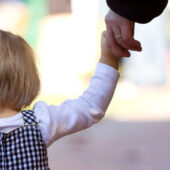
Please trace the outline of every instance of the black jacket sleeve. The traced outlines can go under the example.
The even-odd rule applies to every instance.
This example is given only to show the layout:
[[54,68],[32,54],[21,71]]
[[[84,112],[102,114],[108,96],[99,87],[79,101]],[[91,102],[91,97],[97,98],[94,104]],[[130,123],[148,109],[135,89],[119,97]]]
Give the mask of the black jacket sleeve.
[[122,16],[127,18],[132,21],[140,23],[146,23],[150,21],[154,18],[158,16],[162,13],[165,8],[167,4],[168,0],[107,0],[107,3],[111,10],[112,10]]

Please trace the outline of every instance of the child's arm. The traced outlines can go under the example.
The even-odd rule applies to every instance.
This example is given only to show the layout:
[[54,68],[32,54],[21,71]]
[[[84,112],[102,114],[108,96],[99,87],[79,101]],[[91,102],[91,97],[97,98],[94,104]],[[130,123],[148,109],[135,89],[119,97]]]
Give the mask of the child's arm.
[[34,110],[39,120],[39,125],[45,142],[48,146],[56,140],[62,137],[79,131],[88,128],[94,124],[100,121],[104,116],[108,106],[110,103],[112,98],[119,78],[119,74],[117,70],[118,66],[118,60],[113,57],[109,52],[108,48],[107,48],[105,39],[103,36],[102,41],[102,56],[99,63],[97,65],[95,73],[91,79],[89,87],[87,88],[81,96],[76,99],[72,100],[68,100],[64,102],[58,106],[50,105],[52,106],[47,106],[45,102],[39,102],[35,104]]

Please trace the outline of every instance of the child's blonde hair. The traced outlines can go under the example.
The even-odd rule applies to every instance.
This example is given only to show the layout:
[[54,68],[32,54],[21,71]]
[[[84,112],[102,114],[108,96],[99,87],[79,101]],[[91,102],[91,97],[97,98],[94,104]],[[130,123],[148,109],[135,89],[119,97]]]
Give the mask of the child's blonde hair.
[[9,107],[18,111],[27,106],[29,106],[36,96],[37,96],[40,89],[40,81],[37,69],[36,67],[34,53],[32,49],[26,41],[21,37],[17,35],[12,34],[12,33],[0,30],[0,108]]

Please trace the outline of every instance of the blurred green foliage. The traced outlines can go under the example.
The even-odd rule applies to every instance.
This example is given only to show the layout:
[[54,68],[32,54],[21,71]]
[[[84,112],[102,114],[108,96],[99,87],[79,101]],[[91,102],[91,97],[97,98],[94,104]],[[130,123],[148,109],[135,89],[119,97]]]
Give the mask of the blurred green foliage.
[[40,23],[43,17],[47,15],[48,11],[48,5],[47,0],[26,0],[26,3],[28,7],[29,11],[29,22],[25,37],[25,38],[34,49],[36,48],[37,40],[39,35]]

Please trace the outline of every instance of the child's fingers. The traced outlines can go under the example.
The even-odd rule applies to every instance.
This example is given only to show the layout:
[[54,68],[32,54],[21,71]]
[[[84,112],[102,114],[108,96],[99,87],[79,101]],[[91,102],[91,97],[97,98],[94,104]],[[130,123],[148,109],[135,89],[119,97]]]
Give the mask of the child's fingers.
[[107,35],[107,31],[103,31],[102,34],[102,35],[105,39]]
[[103,31],[102,33],[101,44],[101,51],[103,56],[105,56],[110,57],[108,56],[113,57],[113,55],[110,50],[107,42],[107,31]]
[[103,31],[102,34],[101,40],[101,44],[102,48],[107,49],[108,48],[107,43],[106,36],[107,38],[107,31]]
[[101,42],[102,44],[106,43],[107,31],[103,31],[102,34],[101,38]]

